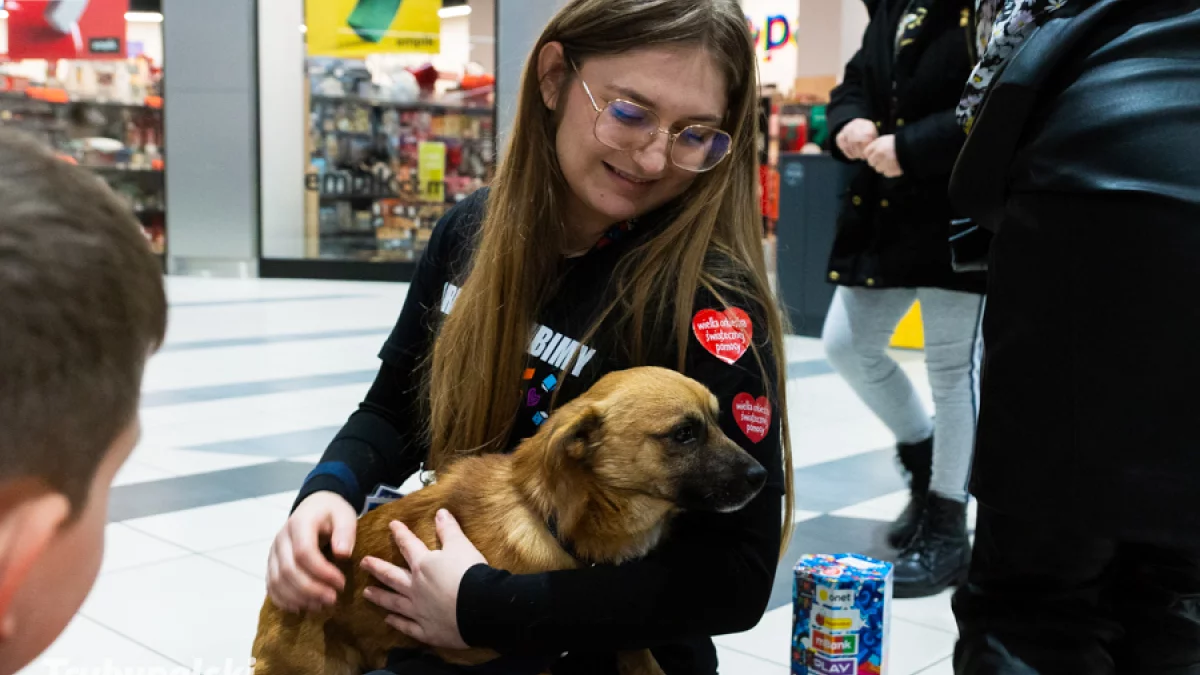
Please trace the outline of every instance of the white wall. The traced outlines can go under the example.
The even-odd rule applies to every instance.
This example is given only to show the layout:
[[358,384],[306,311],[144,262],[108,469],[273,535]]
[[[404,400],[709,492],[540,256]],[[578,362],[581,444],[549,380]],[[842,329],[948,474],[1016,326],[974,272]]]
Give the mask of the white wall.
[[471,60],[481,65],[486,72],[495,74],[496,64],[496,52],[495,27],[496,19],[495,4],[496,0],[469,0],[472,12],[469,16],[471,39]]
[[162,23],[153,22],[128,22],[126,35],[128,43],[139,42],[143,44],[144,54],[149,57],[156,66],[163,67],[163,50]]
[[455,63],[467,63],[471,57],[471,50],[470,17],[466,16],[445,18],[440,20],[440,57]]
[[295,0],[258,0],[258,128],[262,242],[262,256],[272,258],[304,258],[305,191],[304,178],[306,163],[305,151],[308,117],[304,102],[305,74],[305,44],[300,28],[304,22],[303,3]]
[[[844,65],[855,55],[859,48],[865,31],[869,21],[869,16],[863,0],[842,0],[841,5],[842,12],[841,23],[841,47],[840,62]],[[840,82],[842,75],[841,69],[839,69],[838,76]]]
[[495,73],[495,0],[470,0],[471,13],[465,16],[445,18],[440,21],[441,56],[454,63],[464,63],[471,62],[480,64],[486,72]]

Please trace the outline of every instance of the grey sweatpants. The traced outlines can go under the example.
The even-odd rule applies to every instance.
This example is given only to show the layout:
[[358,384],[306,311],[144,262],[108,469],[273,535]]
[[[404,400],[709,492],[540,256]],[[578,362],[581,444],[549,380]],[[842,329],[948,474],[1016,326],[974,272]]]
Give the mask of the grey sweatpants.
[[[867,406],[888,426],[900,443],[916,443],[934,436],[934,454],[931,490],[946,498],[965,502],[978,413],[980,359],[982,352],[981,322],[985,301],[980,295],[928,288],[914,289],[871,289],[838,287],[824,327],[823,341],[829,361]],[[933,396],[937,427],[906,374],[886,352],[897,325],[917,299],[921,302],[927,369]]]

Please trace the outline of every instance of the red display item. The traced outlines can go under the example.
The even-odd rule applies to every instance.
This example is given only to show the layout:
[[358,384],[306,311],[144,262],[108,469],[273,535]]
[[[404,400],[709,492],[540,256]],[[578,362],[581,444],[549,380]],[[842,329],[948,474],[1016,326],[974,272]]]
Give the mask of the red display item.
[[432,92],[440,76],[438,70],[431,64],[427,64],[417,67],[407,69],[415,78],[420,88],[424,92]]
[[13,59],[125,59],[127,51],[125,14],[128,10],[130,0],[9,0],[4,4],[8,14],[8,56]]

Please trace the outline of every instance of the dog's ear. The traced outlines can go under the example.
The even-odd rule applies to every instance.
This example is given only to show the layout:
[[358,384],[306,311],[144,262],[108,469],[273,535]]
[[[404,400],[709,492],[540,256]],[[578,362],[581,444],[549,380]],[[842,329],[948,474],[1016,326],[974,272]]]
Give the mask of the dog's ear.
[[598,444],[603,431],[603,411],[592,403],[578,408],[564,408],[559,411],[558,415],[564,418],[553,431],[550,442],[552,452],[559,456],[564,455],[575,460],[584,460],[590,457],[594,447]]

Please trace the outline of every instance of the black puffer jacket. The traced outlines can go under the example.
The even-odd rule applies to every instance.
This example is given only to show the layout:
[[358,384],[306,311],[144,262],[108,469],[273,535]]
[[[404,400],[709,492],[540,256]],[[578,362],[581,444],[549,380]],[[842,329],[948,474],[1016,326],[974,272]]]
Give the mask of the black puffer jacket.
[[[953,215],[946,193],[949,177],[965,137],[954,112],[976,59],[972,42],[974,0],[874,0],[867,3],[871,18],[861,49],[846,67],[843,83],[834,90],[828,112],[833,156],[846,162],[834,139],[846,124],[857,118],[875,121],[880,136],[895,134],[897,156],[905,175],[897,179],[885,179],[863,161],[846,194],[829,265],[829,280],[842,285],[877,287],[932,287],[974,292],[984,291],[984,275],[955,273],[951,267],[947,235]],[[904,17],[910,17],[900,47],[896,50],[898,27]]]
[[1027,40],[995,81],[964,148],[952,185],[953,202],[978,222],[994,230],[984,334],[986,352],[973,488],[980,501],[1011,515],[1058,523],[1096,536],[1200,548],[1200,453],[1194,424],[1200,404],[1200,78],[1200,0],[1101,0],[1071,3]]

